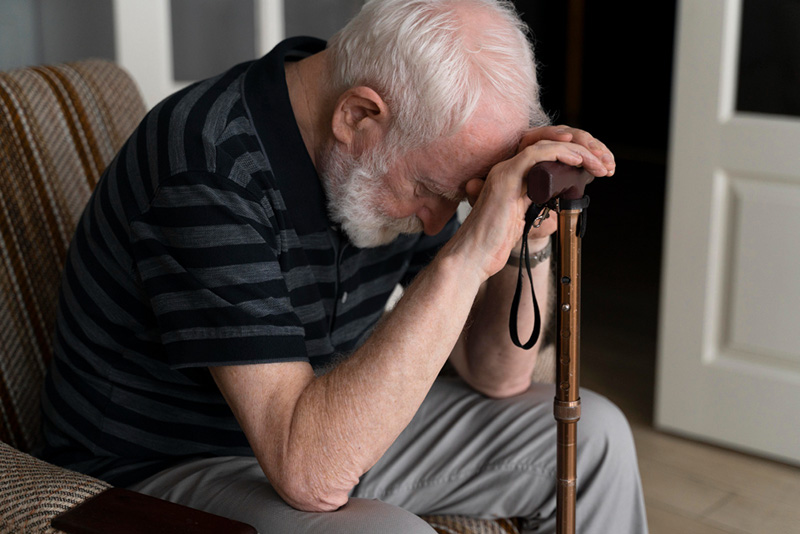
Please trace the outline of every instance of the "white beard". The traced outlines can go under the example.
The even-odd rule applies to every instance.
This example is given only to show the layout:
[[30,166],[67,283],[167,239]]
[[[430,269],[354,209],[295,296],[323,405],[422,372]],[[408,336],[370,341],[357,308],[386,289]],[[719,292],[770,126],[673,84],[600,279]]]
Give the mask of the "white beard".
[[378,155],[380,148],[373,149],[359,158],[355,158],[335,145],[325,157],[320,161],[319,170],[327,196],[328,210],[331,220],[339,224],[352,243],[359,248],[378,247],[392,242],[401,234],[420,233],[423,229],[422,221],[415,215],[399,219],[387,216],[379,209],[380,201],[386,197],[386,191],[382,179],[387,174],[389,158]]

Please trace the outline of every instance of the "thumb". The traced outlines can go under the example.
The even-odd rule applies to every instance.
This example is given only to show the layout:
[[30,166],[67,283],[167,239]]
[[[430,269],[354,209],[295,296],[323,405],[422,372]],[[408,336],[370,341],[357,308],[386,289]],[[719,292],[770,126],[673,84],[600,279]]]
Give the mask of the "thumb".
[[474,206],[482,190],[485,183],[484,180],[475,178],[469,181],[465,184],[465,188],[468,202],[469,202],[470,206]]

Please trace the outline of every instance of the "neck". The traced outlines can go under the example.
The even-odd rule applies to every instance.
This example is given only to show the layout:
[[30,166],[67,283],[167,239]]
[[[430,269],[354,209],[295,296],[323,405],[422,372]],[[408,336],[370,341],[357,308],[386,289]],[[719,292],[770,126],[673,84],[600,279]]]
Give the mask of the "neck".
[[326,83],[328,76],[324,51],[297,62],[287,63],[285,68],[287,85],[292,108],[307,151],[316,167],[318,151],[323,148],[325,137],[325,104],[328,98],[325,92]]

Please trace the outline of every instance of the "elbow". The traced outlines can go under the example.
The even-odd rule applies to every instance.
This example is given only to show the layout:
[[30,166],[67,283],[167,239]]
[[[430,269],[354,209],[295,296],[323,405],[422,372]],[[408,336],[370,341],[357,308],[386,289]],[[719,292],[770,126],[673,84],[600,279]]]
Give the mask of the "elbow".
[[332,512],[337,510],[346,504],[348,500],[347,494],[342,495],[330,494],[320,494],[299,490],[284,494],[280,492],[282,498],[288,505],[297,510],[307,512]]
[[276,491],[287,504],[298,510],[308,512],[330,512],[338,510],[348,502],[350,491],[355,484],[349,485],[326,482],[324,477],[316,473],[312,473],[307,470],[297,470],[286,472],[272,485]]
[[331,490],[320,490],[307,487],[301,484],[281,484],[280,486],[276,484],[275,490],[288,505],[298,510],[308,512],[331,512],[337,510],[346,504],[348,500],[348,492],[335,491]]

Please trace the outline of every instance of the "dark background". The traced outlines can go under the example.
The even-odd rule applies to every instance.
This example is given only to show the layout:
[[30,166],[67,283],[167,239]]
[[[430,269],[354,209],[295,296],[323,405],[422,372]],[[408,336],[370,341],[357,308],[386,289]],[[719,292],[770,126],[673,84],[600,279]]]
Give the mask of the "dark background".
[[618,171],[610,178],[597,180],[586,188],[591,199],[586,236],[583,240],[582,329],[582,385],[603,393],[619,404],[631,420],[649,425],[652,421],[660,275],[676,5],[674,1],[648,2],[645,15],[642,2],[591,2],[583,0],[548,2],[518,0],[514,2],[531,29],[539,70],[543,106],[556,124],[565,123],[588,130],[615,153]]

